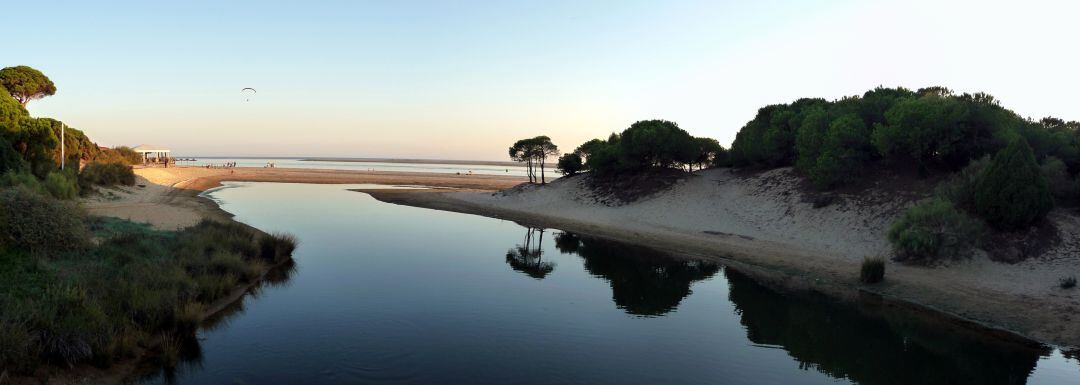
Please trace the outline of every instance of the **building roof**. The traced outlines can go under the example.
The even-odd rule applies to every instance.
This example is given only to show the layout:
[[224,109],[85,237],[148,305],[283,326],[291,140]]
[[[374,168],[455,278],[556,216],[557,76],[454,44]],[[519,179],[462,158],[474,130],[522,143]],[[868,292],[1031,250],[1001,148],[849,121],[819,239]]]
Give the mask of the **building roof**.
[[142,144],[132,149],[136,152],[143,153],[155,153],[159,152],[166,153],[171,151],[169,149],[162,146]]

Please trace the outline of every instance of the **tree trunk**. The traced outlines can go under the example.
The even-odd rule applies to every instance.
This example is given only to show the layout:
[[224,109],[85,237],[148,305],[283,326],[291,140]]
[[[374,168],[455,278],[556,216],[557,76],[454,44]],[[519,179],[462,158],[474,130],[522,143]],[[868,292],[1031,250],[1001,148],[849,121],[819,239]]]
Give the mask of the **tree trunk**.
[[529,183],[532,183],[532,161],[530,157],[526,162],[527,172],[527,176],[529,179]]
[[546,184],[546,180],[544,167],[546,159],[546,156],[540,158],[540,162],[541,176],[542,184]]

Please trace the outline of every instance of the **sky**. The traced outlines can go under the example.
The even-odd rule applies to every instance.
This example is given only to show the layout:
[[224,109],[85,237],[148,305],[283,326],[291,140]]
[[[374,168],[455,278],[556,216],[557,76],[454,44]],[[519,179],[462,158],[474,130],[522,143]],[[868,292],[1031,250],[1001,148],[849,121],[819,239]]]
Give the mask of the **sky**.
[[[1022,116],[1080,120],[1080,58],[1077,2],[909,1],[408,1],[39,1],[14,1],[4,5],[6,37],[0,53],[0,66],[28,65],[43,71],[59,87],[56,95],[29,104],[30,114],[63,120],[104,146],[154,144],[170,147],[177,156],[316,156],[504,160],[508,146],[519,138],[547,135],[566,152],[587,140],[620,131],[639,119],[673,120],[693,135],[714,137],[726,146],[760,107],[806,97],[841,98],[882,85],[915,88],[939,84],[960,92],[988,92]],[[239,91],[252,86],[258,92],[248,100]]]

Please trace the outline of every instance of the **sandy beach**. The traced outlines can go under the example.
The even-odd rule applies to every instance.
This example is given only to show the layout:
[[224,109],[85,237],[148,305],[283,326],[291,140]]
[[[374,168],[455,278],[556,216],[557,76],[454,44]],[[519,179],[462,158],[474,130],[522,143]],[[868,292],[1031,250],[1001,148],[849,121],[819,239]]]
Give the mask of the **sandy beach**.
[[368,184],[413,185],[455,189],[459,191],[492,191],[508,188],[525,181],[525,177],[426,173],[324,170],[311,169],[264,168],[143,167],[135,169],[137,181],[135,186],[107,189],[100,195],[83,199],[83,205],[90,214],[116,217],[149,224],[159,229],[174,230],[196,224],[203,218],[228,218],[229,214],[222,211],[210,200],[199,198],[197,193],[219,186],[225,181],[271,182],[333,184]]
[[388,191],[371,192],[377,199],[394,203],[495,217],[635,243],[717,260],[733,266],[753,269],[776,286],[831,293],[836,296],[852,298],[871,293],[943,312],[974,323],[1056,345],[1080,346],[1080,323],[1073,318],[1080,307],[1080,295],[1057,287],[1059,277],[1080,275],[1080,244],[1073,234],[1080,230],[1080,217],[1057,210],[1050,215],[1062,237],[1062,241],[1042,256],[1011,265],[992,261],[982,255],[944,267],[928,268],[888,262],[885,283],[872,286],[860,285],[857,280],[861,260],[867,256],[888,256],[887,228],[910,201],[880,198],[890,196],[881,190],[855,196],[840,196],[835,204],[817,209],[796,187],[800,180],[787,168],[744,177],[722,168],[697,173],[662,193],[629,204],[613,207],[597,203],[578,179],[562,179],[545,186],[528,186],[501,193]]

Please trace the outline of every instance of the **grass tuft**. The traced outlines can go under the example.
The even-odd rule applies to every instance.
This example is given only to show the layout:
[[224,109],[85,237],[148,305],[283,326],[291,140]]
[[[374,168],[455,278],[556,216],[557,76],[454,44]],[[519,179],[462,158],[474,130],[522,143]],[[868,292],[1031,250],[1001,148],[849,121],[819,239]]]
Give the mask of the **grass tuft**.
[[880,257],[866,257],[862,263],[860,273],[860,282],[868,284],[873,284],[881,282],[884,278],[885,272],[885,260]]
[[1063,289],[1071,289],[1077,286],[1077,281],[1076,277],[1072,276],[1070,277],[1064,277],[1059,280],[1059,287]]

